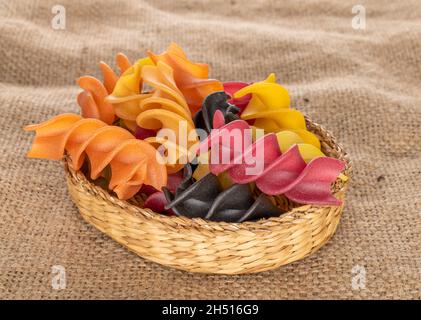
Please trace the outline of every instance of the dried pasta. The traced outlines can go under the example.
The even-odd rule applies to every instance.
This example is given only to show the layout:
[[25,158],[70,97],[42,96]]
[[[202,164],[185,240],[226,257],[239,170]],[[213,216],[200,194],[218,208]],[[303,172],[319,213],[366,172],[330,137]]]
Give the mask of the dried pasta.
[[135,139],[131,133],[123,128],[109,125],[99,119],[84,119],[80,116],[75,114],[62,114],[42,123],[25,127],[25,131],[35,131],[36,135],[28,156],[34,158],[44,158],[54,160],[58,160],[62,158],[65,152],[70,156],[72,167],[76,170],[80,169],[86,156],[89,160],[91,178],[95,180],[108,165],[111,170],[111,178],[108,187],[115,192],[120,199],[128,199],[138,192],[143,184],[149,185],[159,190],[167,183],[167,171],[159,154],[154,147],[147,142]]
[[[218,151],[224,150],[228,155],[228,161],[223,163],[209,163],[209,171],[216,175],[226,172],[234,183],[243,184],[254,182],[259,189],[266,194],[271,195],[283,194],[290,199],[300,203],[307,203],[325,205],[340,205],[341,201],[331,196],[331,185],[345,168],[343,162],[337,159],[318,155],[308,156],[309,163],[306,163],[301,155],[297,143],[290,146],[286,152],[282,152],[276,134],[272,133],[267,134],[252,143],[248,124],[242,120],[235,120],[222,127],[217,131],[213,131],[201,144],[198,151],[205,152],[210,149],[212,155],[212,149],[218,144]],[[243,135],[241,140],[245,144],[240,148],[236,148],[236,143],[230,139],[221,139],[222,135],[227,135],[235,130]],[[249,170],[259,167],[254,173]]]
[[254,120],[253,126],[266,130],[264,132],[277,132],[285,130],[293,131],[300,136],[305,143],[311,144],[320,149],[320,141],[315,135],[307,130],[305,120],[303,114],[297,110],[290,108],[290,98],[287,90],[276,82],[276,78],[274,74],[270,74],[264,81],[257,82],[241,89],[233,94],[234,98],[241,98],[251,93],[252,96],[247,106],[241,113],[241,119],[246,120]]
[[[113,106],[104,99],[114,90],[114,88],[119,78],[106,62],[101,61],[99,65],[103,76],[103,82],[92,76],[83,76],[77,79],[77,84],[84,90],[77,96],[77,101],[81,109],[81,113],[84,118],[93,118],[101,120],[108,124],[112,124],[115,119],[115,114]],[[124,54],[118,53],[116,57],[116,62],[122,74],[130,66],[130,62]]]
[[199,110],[205,97],[214,92],[219,91],[223,91],[223,86],[221,82],[217,80],[208,78],[209,74],[209,68],[207,64],[199,63],[195,63],[189,60],[183,50],[177,45],[177,44],[172,43],[164,53],[158,55],[148,50],[148,55],[154,63],[163,62],[169,66],[174,70],[174,78],[177,86],[185,97],[188,104],[193,115]]

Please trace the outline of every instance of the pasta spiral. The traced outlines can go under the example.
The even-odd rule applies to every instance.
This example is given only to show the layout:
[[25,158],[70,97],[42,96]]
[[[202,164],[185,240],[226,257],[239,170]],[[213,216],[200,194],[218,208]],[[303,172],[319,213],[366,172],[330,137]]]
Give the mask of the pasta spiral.
[[236,184],[224,190],[221,185],[217,177],[211,173],[207,174],[201,179],[197,181],[193,181],[191,167],[187,164],[183,181],[174,193],[164,187],[163,191],[168,202],[165,206],[166,209],[171,209],[176,215],[183,215],[192,218],[200,217],[206,219],[216,221],[239,222],[279,216],[282,212],[271,201],[266,195],[262,194],[255,199],[249,186],[244,184]]
[[[168,129],[175,134],[175,139],[166,143],[167,140],[157,137],[152,137],[145,140],[156,145],[163,145],[179,155],[179,159],[182,153],[186,153],[190,147],[198,141],[190,111],[186,102],[182,94],[175,84],[172,70],[169,66],[162,62],[158,62],[157,65],[144,65],[138,70],[139,76],[143,83],[148,85],[154,90],[149,94],[137,94],[123,98],[108,97],[106,100],[115,105],[117,115],[124,120],[126,124],[136,125],[142,128],[153,130]],[[168,165],[169,174],[181,170],[184,164],[179,164],[174,163]],[[182,142],[180,137],[185,131],[191,137],[190,141]]]
[[[212,154],[212,149],[218,144],[217,150],[225,150],[229,156],[229,161],[222,163],[209,163],[209,171],[216,175],[226,171],[234,183],[243,184],[254,182],[261,191],[269,195],[275,195],[284,194],[287,198],[300,203],[327,205],[340,205],[341,201],[331,195],[331,185],[345,168],[344,163],[340,160],[315,154],[308,164],[303,159],[297,144],[292,145],[286,152],[282,153],[277,136],[273,133],[266,134],[254,142],[251,140],[249,128],[246,122],[242,120],[235,120],[213,132],[204,140],[199,148],[199,152],[205,152],[210,148]],[[226,136],[235,131],[241,133],[244,144],[242,148],[235,148],[236,144],[230,139],[221,139],[222,135]],[[249,170],[260,164],[260,169],[251,174]]]
[[[83,76],[77,79],[77,84],[84,90],[77,96],[77,101],[81,109],[81,113],[84,118],[92,118],[99,119],[108,124],[112,124],[115,119],[115,114],[114,109],[111,104],[105,101],[105,98],[113,91],[119,77],[114,72],[105,62],[101,61],[99,65],[103,76],[103,82],[92,76]],[[122,74],[126,69],[130,67],[130,62],[124,54],[120,53],[116,55],[116,62]]]
[[25,131],[35,131],[36,135],[27,157],[60,160],[66,151],[70,157],[72,167],[76,170],[80,169],[86,156],[90,162],[90,174],[92,179],[98,178],[102,171],[109,165],[111,170],[111,179],[108,187],[115,192],[120,199],[128,199],[138,192],[143,184],[150,185],[159,190],[166,185],[167,179],[166,168],[156,149],[147,142],[135,139],[131,133],[123,128],[109,125],[98,119],[84,119],[75,114],[62,114],[42,123],[25,127]]
[[189,60],[183,50],[177,45],[177,44],[173,43],[168,47],[167,51],[159,55],[155,54],[148,50],[148,55],[154,63],[163,62],[169,66],[174,70],[174,78],[177,86],[185,97],[191,111],[193,115],[199,110],[205,97],[214,92],[219,91],[223,91],[223,86],[221,82],[217,80],[208,78],[209,74],[209,68],[207,64],[199,63],[195,63]]
[[264,81],[254,83],[239,90],[233,94],[235,98],[240,98],[249,94],[253,95],[248,103],[247,107],[243,110],[240,117],[244,120],[254,120],[253,126],[266,130],[264,132],[277,132],[286,130],[291,131],[300,136],[305,143],[311,144],[320,149],[320,141],[315,135],[307,130],[305,120],[303,114],[297,110],[290,108],[290,98],[287,90],[276,82],[276,78],[274,74],[270,74]]

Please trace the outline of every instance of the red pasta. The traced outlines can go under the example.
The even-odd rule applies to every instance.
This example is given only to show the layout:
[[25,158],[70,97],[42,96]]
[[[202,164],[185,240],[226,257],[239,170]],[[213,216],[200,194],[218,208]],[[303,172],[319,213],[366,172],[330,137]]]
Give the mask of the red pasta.
[[[297,145],[292,146],[288,151],[282,154],[275,133],[267,134],[253,143],[251,139],[251,131],[246,131],[249,127],[245,121],[237,120],[227,124],[216,131],[212,132],[208,138],[202,142],[199,151],[204,152],[211,148],[211,161],[209,168],[212,173],[219,174],[226,171],[234,183],[243,184],[254,182],[261,191],[269,195],[276,195],[283,194],[291,200],[301,203],[324,205],[340,205],[341,201],[333,197],[331,193],[331,185],[345,168],[344,163],[340,160],[328,157],[316,157],[307,164],[301,156]],[[219,150],[218,160],[229,159],[225,162],[212,163],[212,149]],[[241,135],[243,147],[238,149],[239,139],[226,139],[234,132]]]

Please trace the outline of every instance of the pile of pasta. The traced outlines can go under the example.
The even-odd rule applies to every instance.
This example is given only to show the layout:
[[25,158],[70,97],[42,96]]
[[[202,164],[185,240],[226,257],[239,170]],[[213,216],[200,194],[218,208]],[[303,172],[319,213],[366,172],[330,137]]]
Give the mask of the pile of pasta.
[[[282,195],[297,203],[321,205],[342,205],[331,193],[331,185],[339,177],[343,178],[344,162],[324,155],[318,137],[307,129],[304,117],[300,111],[290,108],[290,98],[287,90],[276,82],[275,74],[270,74],[265,80],[253,83],[237,82],[223,82],[209,78],[209,68],[207,64],[192,62],[177,44],[172,43],[163,54],[156,54],[148,50],[146,56],[132,63],[122,52],[116,55],[117,74],[105,61],[99,63],[103,81],[91,76],[83,76],[76,81],[82,90],[77,97],[81,115],[69,113],[59,115],[40,124],[27,125],[24,130],[36,132],[28,157],[61,160],[65,155],[74,170],[82,170],[94,182],[101,179],[106,181],[106,188],[120,199],[127,200],[139,194],[146,196],[143,206],[157,212],[170,215],[174,214],[217,221],[240,222],[278,216],[284,213],[275,205],[274,196]],[[262,168],[257,172],[249,173],[253,166]],[[225,161],[212,161],[223,154]]]

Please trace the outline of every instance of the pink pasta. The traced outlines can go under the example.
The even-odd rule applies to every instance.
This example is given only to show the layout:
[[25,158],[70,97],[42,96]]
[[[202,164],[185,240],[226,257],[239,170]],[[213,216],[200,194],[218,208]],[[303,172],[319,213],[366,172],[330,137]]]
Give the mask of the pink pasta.
[[[198,151],[203,152],[211,149],[211,162],[209,166],[210,171],[216,175],[226,171],[234,183],[243,184],[254,182],[261,191],[269,195],[275,195],[284,194],[287,198],[300,203],[324,205],[340,205],[341,201],[331,195],[331,185],[345,168],[344,163],[340,160],[328,157],[316,157],[307,164],[301,156],[297,145],[292,146],[289,150],[282,154],[275,133],[268,134],[254,142],[252,142],[250,129],[247,123],[242,120],[236,120],[225,125],[213,132],[201,144]],[[229,159],[224,162],[212,163],[212,148],[220,153],[216,159]],[[242,139],[227,139],[227,136],[235,137],[234,133],[240,134]],[[243,148],[237,148],[240,140]]]

